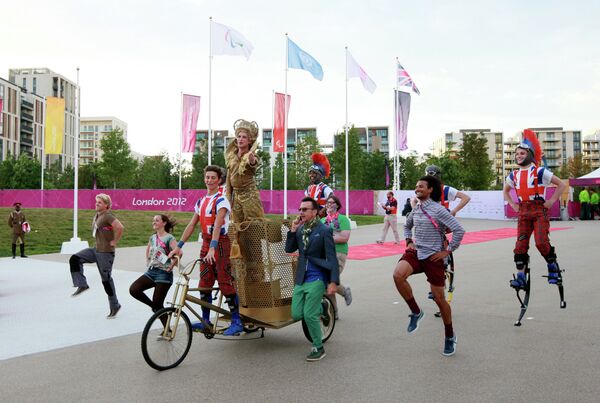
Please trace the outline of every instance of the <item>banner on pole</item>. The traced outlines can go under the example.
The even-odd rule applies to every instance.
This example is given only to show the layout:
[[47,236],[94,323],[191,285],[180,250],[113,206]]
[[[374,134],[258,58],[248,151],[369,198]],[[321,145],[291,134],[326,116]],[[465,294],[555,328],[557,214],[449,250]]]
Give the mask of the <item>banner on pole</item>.
[[182,137],[181,152],[189,152],[193,153],[195,148],[197,122],[200,109],[200,97],[191,95],[183,94],[182,117]]
[[62,154],[65,120],[65,101],[63,98],[51,97],[46,97],[46,104],[45,130],[44,153],[47,154]]
[[234,29],[225,25],[217,23],[211,20],[211,47],[212,55],[222,55],[243,56],[248,60],[253,50],[253,44],[240,33]]
[[411,98],[410,93],[395,90],[395,117],[396,139],[396,151],[402,151],[407,149],[407,128],[410,111]]
[[291,96],[287,94],[287,110],[285,103],[285,94],[275,93],[275,100],[274,123],[272,143],[273,145],[273,152],[284,152],[284,148],[286,144],[287,137],[285,133],[285,122],[289,115],[289,111],[291,100]]

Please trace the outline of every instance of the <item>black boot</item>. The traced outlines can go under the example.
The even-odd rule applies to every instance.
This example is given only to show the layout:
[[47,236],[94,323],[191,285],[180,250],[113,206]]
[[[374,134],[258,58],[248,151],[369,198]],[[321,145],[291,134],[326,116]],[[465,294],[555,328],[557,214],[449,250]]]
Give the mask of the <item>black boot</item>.
[[21,243],[20,246],[20,252],[21,256],[19,257],[23,258],[27,258],[29,256],[26,256],[24,250],[25,248],[24,243]]
[[17,246],[16,244],[12,244],[12,258],[15,259],[16,257],[16,246]]

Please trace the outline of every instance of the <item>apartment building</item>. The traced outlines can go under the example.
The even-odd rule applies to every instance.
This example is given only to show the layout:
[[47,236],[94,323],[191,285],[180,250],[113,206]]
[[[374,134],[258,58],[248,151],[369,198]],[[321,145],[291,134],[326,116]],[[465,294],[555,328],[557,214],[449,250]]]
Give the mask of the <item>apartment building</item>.
[[[56,73],[47,68],[20,68],[16,69],[9,69],[9,81],[15,85],[21,87],[23,91],[29,94],[35,95],[38,101],[47,97],[56,97],[65,99],[65,128],[63,136],[63,149],[61,154],[57,155],[46,155],[45,162],[47,166],[57,160],[61,161],[61,165],[63,169],[68,165],[74,165],[75,153],[75,141],[77,134],[77,85],[72,81],[59,74]],[[25,114],[30,115],[34,117],[33,122],[26,121],[24,125],[27,131],[31,126],[32,153],[38,152],[41,158],[41,150],[37,151],[35,145],[36,129],[35,114],[37,104],[30,99],[25,101],[33,104],[33,108],[29,108],[28,104],[25,105]],[[42,117],[40,122],[44,122]],[[30,112],[34,112],[33,116]],[[41,138],[40,143],[41,148]]]
[[79,142],[80,158],[79,162],[81,166],[101,161],[102,157],[102,151],[100,147],[100,142],[104,136],[114,130],[119,129],[123,132],[124,139],[127,140],[127,123],[113,116],[105,117],[84,117],[80,118],[80,137]]
[[587,136],[583,139],[583,145],[582,149],[583,161],[590,165],[591,170],[594,170],[600,168],[600,150],[599,146],[600,142],[600,131],[595,134]]

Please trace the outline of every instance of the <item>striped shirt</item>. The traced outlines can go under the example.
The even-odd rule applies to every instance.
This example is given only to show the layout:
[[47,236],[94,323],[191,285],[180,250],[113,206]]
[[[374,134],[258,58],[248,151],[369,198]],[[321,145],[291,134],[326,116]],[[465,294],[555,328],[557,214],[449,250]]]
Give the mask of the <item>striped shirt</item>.
[[[411,213],[407,218],[404,231],[405,238],[409,238],[413,239],[417,251],[418,259],[423,260],[440,251],[444,250],[443,241],[444,243],[446,228],[449,228],[453,233],[451,241],[447,251],[455,251],[459,246],[465,233],[465,231],[456,219],[441,205],[430,199],[423,201],[419,201]],[[428,214],[438,227],[436,227],[427,215]],[[411,233],[414,227],[414,239]]]

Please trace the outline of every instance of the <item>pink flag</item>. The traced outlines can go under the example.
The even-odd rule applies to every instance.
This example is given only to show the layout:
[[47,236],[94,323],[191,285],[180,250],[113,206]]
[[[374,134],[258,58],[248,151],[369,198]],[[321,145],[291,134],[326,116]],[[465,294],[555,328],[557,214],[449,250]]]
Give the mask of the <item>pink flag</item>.
[[195,146],[197,124],[200,107],[200,97],[191,95],[184,94],[182,101],[182,137],[181,152],[194,152]]
[[[280,93],[275,93],[274,129],[273,130],[273,152],[284,152],[284,148],[286,143],[285,128],[285,120],[289,113],[289,109],[291,100],[291,96],[287,94],[287,110],[285,103],[285,95]],[[286,110],[284,115],[284,109]]]
[[3,98],[0,98],[0,123],[2,122],[2,118],[3,102]]

